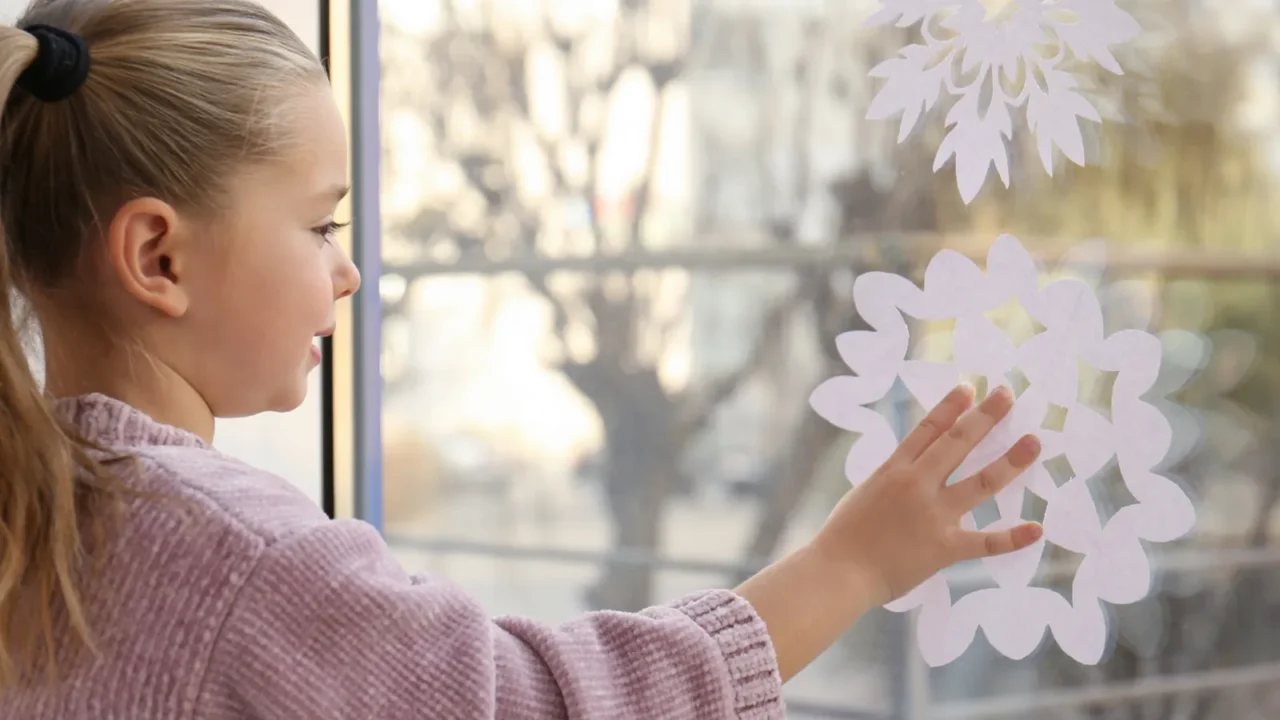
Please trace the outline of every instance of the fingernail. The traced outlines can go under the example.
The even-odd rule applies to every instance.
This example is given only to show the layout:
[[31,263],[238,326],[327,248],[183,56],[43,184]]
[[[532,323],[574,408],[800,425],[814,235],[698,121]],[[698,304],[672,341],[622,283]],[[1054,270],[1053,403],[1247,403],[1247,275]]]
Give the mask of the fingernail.
[[1012,390],[1007,386],[1000,386],[992,393],[992,397],[998,397],[1001,399],[1012,399],[1013,395]]
[[1032,435],[1028,435],[1021,438],[1016,444],[1014,450],[1012,459],[1016,464],[1023,465],[1029,464],[1033,461],[1040,451],[1041,447],[1041,443],[1038,438]]
[[1041,525],[1037,524],[1029,524],[1021,528],[1021,532],[1026,545],[1032,544],[1040,539],[1043,534],[1043,529]]

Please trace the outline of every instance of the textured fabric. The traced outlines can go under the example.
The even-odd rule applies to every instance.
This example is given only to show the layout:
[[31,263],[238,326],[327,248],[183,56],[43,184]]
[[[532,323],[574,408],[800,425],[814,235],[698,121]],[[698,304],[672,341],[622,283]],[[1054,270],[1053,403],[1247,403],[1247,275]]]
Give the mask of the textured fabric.
[[112,534],[106,563],[85,588],[98,654],[62,652],[59,680],[0,695],[0,718],[7,720],[110,720],[404,718],[439,720],[590,718],[599,720],[784,717],[776,659],[764,625],[746,601],[726,591],[711,591],[635,614],[599,612],[557,627],[516,618],[491,619],[470,596],[442,578],[407,576],[373,527],[354,521],[332,521],[287,482],[213,450],[193,434],[158,424],[124,404],[98,395],[59,401],[58,411],[103,446],[136,456],[141,468],[128,482],[150,496],[128,501],[128,513]]

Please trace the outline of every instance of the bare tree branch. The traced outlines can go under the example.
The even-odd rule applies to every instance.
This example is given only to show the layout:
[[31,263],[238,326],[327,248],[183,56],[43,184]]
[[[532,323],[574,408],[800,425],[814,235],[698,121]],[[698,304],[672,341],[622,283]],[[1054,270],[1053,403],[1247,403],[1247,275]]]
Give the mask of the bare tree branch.
[[553,311],[553,325],[556,335],[563,340],[569,324],[569,315],[563,300],[548,286],[548,273],[535,273],[531,272],[524,274],[527,280],[534,289],[538,291],[551,306]]
[[763,319],[760,332],[744,361],[731,371],[716,379],[700,385],[700,390],[685,398],[680,407],[677,436],[683,438],[692,438],[701,432],[719,407],[739,390],[743,383],[758,371],[769,350],[781,342],[788,318],[808,301],[809,293],[803,289],[798,289],[770,308]]

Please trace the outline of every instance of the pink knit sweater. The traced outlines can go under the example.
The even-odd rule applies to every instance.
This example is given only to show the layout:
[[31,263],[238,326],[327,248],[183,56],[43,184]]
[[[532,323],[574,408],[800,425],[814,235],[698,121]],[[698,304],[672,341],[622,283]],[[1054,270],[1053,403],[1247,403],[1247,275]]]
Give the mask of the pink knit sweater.
[[180,502],[131,500],[126,520],[114,536],[106,565],[86,589],[99,655],[64,656],[58,682],[0,695],[0,717],[6,720],[401,719],[451,720],[577,718],[628,720],[784,717],[779,674],[765,626],[746,601],[726,591],[709,591],[636,614],[597,612],[557,627],[517,618],[491,619],[472,597],[442,578],[407,576],[375,530],[362,522],[330,520],[287,482],[213,450],[194,435],[157,423],[128,405],[98,395],[60,401],[57,408],[89,437],[141,459],[144,472],[134,482],[140,490],[165,493]]

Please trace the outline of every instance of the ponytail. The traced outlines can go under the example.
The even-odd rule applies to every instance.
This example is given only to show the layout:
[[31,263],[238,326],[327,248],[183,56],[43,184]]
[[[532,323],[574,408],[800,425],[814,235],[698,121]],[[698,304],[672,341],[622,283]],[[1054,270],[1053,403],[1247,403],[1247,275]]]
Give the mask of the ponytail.
[[[99,486],[95,479],[106,479],[105,469],[96,463],[79,440],[57,418],[33,376],[18,327],[14,303],[21,285],[20,271],[10,262],[14,252],[7,235],[0,227],[0,471],[0,694],[24,679],[42,658],[51,675],[55,669],[54,624],[68,622],[78,642],[90,643],[88,624],[78,590],[78,578],[84,563],[85,550],[83,517]],[[5,106],[18,75],[33,61],[38,47],[34,38],[25,31],[0,26],[0,102]],[[0,134],[11,131],[0,115]]]

